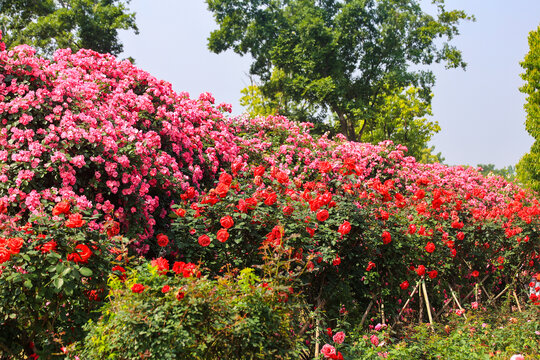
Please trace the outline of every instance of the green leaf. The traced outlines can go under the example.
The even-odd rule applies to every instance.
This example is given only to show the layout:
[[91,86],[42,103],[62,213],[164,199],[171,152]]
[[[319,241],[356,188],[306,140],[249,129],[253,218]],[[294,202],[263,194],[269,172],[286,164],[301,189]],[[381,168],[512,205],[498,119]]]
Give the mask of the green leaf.
[[63,287],[64,281],[62,278],[56,278],[53,282],[54,286],[58,289],[61,289],[62,285]]
[[25,284],[23,284],[26,288],[31,289],[33,285],[31,284],[33,283],[29,280],[31,279],[27,279],[24,283]]
[[80,274],[87,277],[92,276],[93,273],[91,269],[85,267],[81,267],[79,270]]

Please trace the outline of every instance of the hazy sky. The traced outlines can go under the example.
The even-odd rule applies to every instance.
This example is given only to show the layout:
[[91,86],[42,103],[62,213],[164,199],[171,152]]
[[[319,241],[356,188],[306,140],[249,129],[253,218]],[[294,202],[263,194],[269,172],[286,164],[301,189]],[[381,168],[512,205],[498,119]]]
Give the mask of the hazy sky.
[[[446,0],[447,9],[462,9],[476,17],[476,22],[465,22],[460,27],[461,34],[452,42],[461,50],[468,65],[466,70],[445,70],[443,66],[433,67],[438,82],[434,88],[433,112],[442,129],[431,141],[437,152],[441,152],[448,164],[464,164],[471,165],[492,163],[500,167],[516,164],[524,153],[528,152],[533,141],[524,128],[525,114],[523,107],[525,96],[517,90],[523,83],[519,75],[523,71],[519,65],[528,51],[527,34],[540,25],[540,0]],[[140,35],[135,35],[131,32],[122,32],[121,37],[125,50],[121,57],[132,56],[136,61],[136,65],[156,77],[171,82],[175,91],[188,91],[192,97],[196,97],[202,92],[212,92],[217,102],[227,102],[233,104],[233,113],[239,114],[243,111],[238,102],[240,90],[249,84],[248,72],[251,59],[228,52],[217,55],[207,50],[207,38],[216,25],[203,0],[131,0],[130,9],[136,12]]]

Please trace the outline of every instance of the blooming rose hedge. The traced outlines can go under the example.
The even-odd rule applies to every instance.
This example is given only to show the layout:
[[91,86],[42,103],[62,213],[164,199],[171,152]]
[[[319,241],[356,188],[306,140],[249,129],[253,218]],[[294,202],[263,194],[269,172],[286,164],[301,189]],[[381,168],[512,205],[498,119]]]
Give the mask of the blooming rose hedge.
[[[0,52],[0,224],[0,280],[2,284],[0,329],[19,329],[8,337],[15,344],[28,353],[68,343],[66,328],[81,314],[77,324],[85,322],[107,293],[106,276],[131,265],[125,262],[133,255],[199,264],[217,275],[225,265],[242,269],[263,263],[260,248],[286,249],[297,262],[307,265],[300,288],[308,302],[330,313],[361,314],[373,298],[373,315],[383,303],[388,314],[397,313],[418,281],[426,280],[431,304],[438,310],[450,299],[450,287],[463,295],[478,284],[487,289],[483,299],[492,298],[507,286],[517,289],[521,273],[535,274],[540,270],[539,243],[540,206],[537,195],[497,176],[484,177],[472,168],[419,164],[401,146],[386,142],[377,145],[349,142],[339,135],[334,138],[310,136],[308,124],[296,124],[276,115],[265,118],[225,117],[229,105],[216,105],[208,93],[193,101],[186,93],[175,94],[169,83],[160,81],[126,61],[84,49],[75,54],[60,49],[51,60],[36,57],[33,49],[24,45]],[[29,324],[39,324],[43,331],[27,332]],[[47,315],[54,306],[54,322]]]

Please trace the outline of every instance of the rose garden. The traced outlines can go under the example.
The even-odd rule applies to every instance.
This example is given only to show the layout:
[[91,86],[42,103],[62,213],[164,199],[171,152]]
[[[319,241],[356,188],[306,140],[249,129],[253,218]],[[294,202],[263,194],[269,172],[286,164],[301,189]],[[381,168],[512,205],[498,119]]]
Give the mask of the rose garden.
[[0,52],[0,359],[465,359],[507,359],[518,353],[529,359],[539,358],[540,206],[538,195],[498,176],[483,176],[474,168],[419,163],[400,145],[387,141],[377,145],[347,141],[343,136],[310,135],[310,123],[295,123],[282,116],[255,117],[229,115],[230,105],[216,103],[208,92],[193,100],[131,64],[90,50],[58,50],[52,59],[39,58],[31,47],[24,45]]

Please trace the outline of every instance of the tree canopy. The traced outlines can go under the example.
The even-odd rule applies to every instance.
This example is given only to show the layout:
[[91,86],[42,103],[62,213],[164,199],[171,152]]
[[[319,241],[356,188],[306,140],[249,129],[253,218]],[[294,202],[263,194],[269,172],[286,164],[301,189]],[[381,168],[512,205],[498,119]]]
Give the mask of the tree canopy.
[[135,21],[135,14],[129,12],[126,4],[130,1],[116,0],[5,0],[0,3],[0,29],[3,34],[2,39],[8,48],[19,44],[28,44],[36,48],[39,53],[50,56],[57,48],[70,48],[75,51],[82,48],[92,49],[99,52],[117,55],[122,52],[123,47],[118,38],[118,29],[138,31]]
[[526,94],[527,98],[524,107],[527,113],[527,117],[525,123],[527,132],[535,139],[529,153],[525,154],[517,165],[517,169],[518,179],[525,184],[540,192],[540,26],[535,30],[531,31],[528,39],[530,50],[521,65],[525,71],[521,76],[526,83],[519,90]]
[[461,52],[448,43],[457,33],[460,20],[473,19],[459,10],[446,11],[444,0],[433,1],[438,15],[431,15],[424,11],[418,0],[260,0],[254,1],[232,0],[207,0],[208,7],[213,13],[219,28],[209,35],[209,49],[217,53],[230,49],[242,55],[249,54],[254,59],[250,71],[261,79],[261,91],[270,98],[278,94],[288,102],[308,104],[316,111],[330,111],[337,119],[342,133],[352,140],[363,140],[374,136],[374,132],[383,129],[377,124],[382,121],[387,125],[384,113],[388,106],[388,97],[407,96],[406,89],[415,88],[415,96],[427,108],[431,101],[431,89],[435,80],[432,72],[423,66],[444,61],[449,68],[465,67]]

